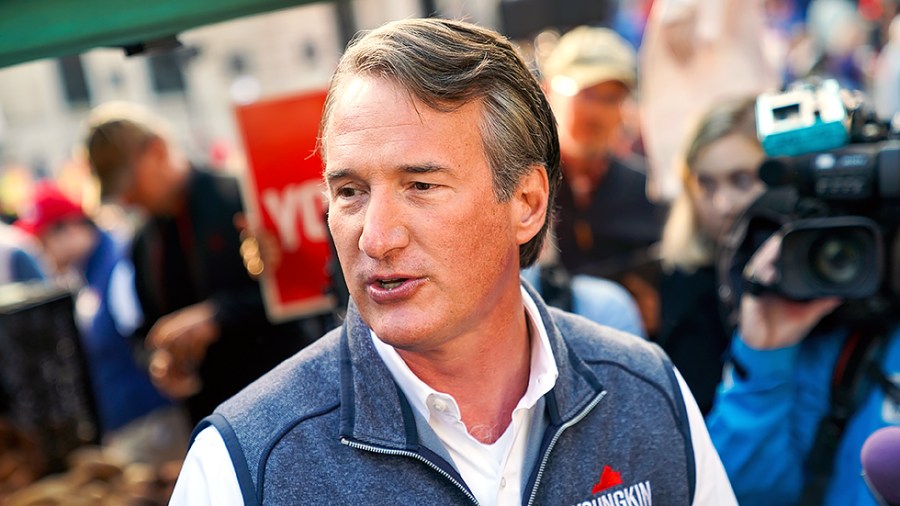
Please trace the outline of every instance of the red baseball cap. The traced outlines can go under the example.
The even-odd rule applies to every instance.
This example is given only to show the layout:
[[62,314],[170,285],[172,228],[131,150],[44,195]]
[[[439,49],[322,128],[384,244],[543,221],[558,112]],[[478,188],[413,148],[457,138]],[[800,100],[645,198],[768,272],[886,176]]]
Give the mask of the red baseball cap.
[[65,195],[53,182],[47,181],[41,183],[36,187],[30,204],[20,218],[16,221],[16,225],[23,230],[39,237],[48,227],[67,219],[82,218],[86,216],[82,208]]

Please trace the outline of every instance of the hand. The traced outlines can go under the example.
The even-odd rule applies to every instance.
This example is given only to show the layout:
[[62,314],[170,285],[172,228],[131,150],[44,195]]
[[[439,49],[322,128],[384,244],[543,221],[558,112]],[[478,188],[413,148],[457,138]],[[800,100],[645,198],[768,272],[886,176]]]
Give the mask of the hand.
[[[798,344],[820,320],[835,309],[841,302],[839,298],[829,297],[805,302],[791,301],[770,293],[756,296],[744,292],[741,302],[740,330],[743,341],[751,348],[763,350],[788,347]],[[745,277],[763,285],[773,285],[779,276],[775,264],[781,245],[781,236],[777,234],[765,242],[753,256],[745,268]]]
[[233,219],[235,227],[239,232],[241,240],[240,252],[245,268],[252,278],[258,278],[265,269],[276,270],[280,264],[282,256],[279,242],[276,236],[269,231],[259,227],[252,227],[244,214],[238,212]]
[[149,366],[150,378],[155,387],[162,393],[171,399],[180,400],[192,396],[201,390],[202,383],[196,372],[196,364],[177,363],[169,352],[164,349],[158,349],[152,354]]
[[149,350],[164,350],[171,356],[171,360],[179,364],[199,364],[204,359],[208,347],[219,338],[220,331],[219,326],[215,319],[215,305],[209,301],[204,301],[184,308],[169,314],[159,319],[149,332],[145,340],[145,344]]

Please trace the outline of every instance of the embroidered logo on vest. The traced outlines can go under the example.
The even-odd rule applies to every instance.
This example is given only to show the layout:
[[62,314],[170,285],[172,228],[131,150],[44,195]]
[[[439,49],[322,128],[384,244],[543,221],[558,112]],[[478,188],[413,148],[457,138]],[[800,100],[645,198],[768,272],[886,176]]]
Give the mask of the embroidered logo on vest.
[[607,465],[603,467],[598,482],[593,485],[591,492],[595,497],[577,503],[572,506],[652,506],[652,500],[651,485],[649,480],[622,487],[618,487],[623,484],[621,473]]
[[622,484],[621,476],[619,472],[615,471],[609,466],[607,465],[602,470],[599,482],[594,485],[591,492],[594,495],[614,486]]

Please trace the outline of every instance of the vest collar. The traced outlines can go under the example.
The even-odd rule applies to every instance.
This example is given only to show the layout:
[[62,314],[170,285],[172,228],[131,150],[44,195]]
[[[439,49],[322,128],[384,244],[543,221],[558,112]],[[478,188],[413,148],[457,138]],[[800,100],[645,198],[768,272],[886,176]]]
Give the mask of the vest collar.
[[[398,450],[414,451],[421,445],[415,416],[411,407],[372,344],[368,327],[361,318],[352,299],[349,304],[341,335],[341,436],[357,441]],[[603,388],[588,367],[565,342],[548,308],[533,288],[524,283],[535,303],[544,323],[559,372],[555,387],[545,397],[550,426],[559,426],[579,413]]]

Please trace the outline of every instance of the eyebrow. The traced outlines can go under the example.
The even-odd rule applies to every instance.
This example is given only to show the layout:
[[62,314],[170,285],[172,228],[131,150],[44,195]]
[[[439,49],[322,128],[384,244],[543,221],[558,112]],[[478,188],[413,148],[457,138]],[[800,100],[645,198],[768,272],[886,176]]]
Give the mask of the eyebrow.
[[[397,171],[410,174],[429,174],[450,171],[448,167],[434,163],[423,163],[425,164],[403,165],[396,168]],[[328,183],[345,178],[351,178],[358,172],[353,169],[346,168],[344,169],[338,169],[331,171],[325,170],[324,177]]]
[[398,169],[403,172],[414,174],[426,174],[449,171],[449,168],[435,163],[427,163],[429,164],[414,165],[402,166]]

